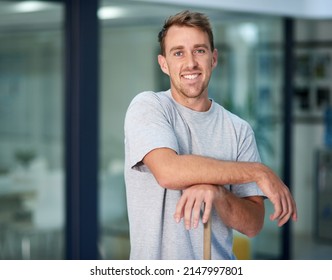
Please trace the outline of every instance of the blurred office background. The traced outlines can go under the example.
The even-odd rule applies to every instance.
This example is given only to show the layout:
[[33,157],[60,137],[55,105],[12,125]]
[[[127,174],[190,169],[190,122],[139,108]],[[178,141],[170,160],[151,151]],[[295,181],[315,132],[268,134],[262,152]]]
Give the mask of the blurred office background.
[[264,228],[258,236],[249,240],[236,233],[238,258],[265,259],[332,259],[332,145],[331,134],[332,78],[332,13],[327,0],[313,1],[279,1],[267,4],[263,1],[204,1],[109,1],[70,1],[0,1],[0,259],[128,259],[130,248],[123,173],[124,147],[123,121],[128,104],[137,93],[144,90],[164,90],[168,88],[167,80],[158,67],[156,58],[158,51],[157,35],[166,17],[183,9],[191,9],[207,13],[212,20],[219,57],[219,64],[213,75],[210,90],[211,97],[250,122],[254,128],[262,160],[283,178],[290,187],[298,205],[299,221],[280,228],[268,219],[273,210],[270,202],[266,201],[266,218]]

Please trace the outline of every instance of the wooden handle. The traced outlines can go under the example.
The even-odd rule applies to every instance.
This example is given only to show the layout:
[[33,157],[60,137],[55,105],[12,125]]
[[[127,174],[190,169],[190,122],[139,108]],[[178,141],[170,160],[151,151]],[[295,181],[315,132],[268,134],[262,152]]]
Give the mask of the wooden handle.
[[204,224],[204,232],[203,255],[203,259],[206,260],[211,260],[211,216],[210,216],[208,221]]

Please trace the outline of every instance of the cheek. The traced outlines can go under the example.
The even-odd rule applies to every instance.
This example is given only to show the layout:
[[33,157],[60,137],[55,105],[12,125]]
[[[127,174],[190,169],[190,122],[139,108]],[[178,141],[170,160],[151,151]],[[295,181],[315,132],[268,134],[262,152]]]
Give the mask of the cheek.
[[180,67],[178,67],[178,66],[174,64],[169,64],[172,65],[168,67],[169,73],[169,74],[173,76],[177,76],[180,71]]

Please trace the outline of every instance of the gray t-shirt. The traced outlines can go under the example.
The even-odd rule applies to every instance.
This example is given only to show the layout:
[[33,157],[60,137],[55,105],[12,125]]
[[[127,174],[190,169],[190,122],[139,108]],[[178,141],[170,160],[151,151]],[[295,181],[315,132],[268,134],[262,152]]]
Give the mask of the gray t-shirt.
[[[181,191],[165,189],[159,185],[152,174],[142,161],[145,155],[154,149],[164,147],[172,149],[179,154],[195,154],[223,160],[260,162],[260,158],[257,149],[254,134],[249,124],[213,101],[209,110],[205,112],[196,112],[179,104],[172,98],[170,90],[163,92],[142,92],[135,97],[128,108],[125,121],[125,176],[129,222],[130,226],[131,259],[203,259],[203,226],[200,222],[198,229],[186,230],[183,223],[176,223],[173,217],[177,203],[182,193]],[[212,259],[235,259],[232,249],[233,238],[232,229],[225,226],[215,211],[212,211],[212,247],[211,251]],[[249,184],[226,186],[225,187],[239,197],[264,195],[254,182]]]

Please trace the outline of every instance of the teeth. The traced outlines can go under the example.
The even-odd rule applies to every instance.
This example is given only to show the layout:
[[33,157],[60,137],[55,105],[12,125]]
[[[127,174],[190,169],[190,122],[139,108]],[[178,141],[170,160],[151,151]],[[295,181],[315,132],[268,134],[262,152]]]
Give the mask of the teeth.
[[198,77],[198,74],[194,74],[190,75],[184,75],[184,78],[192,80]]

